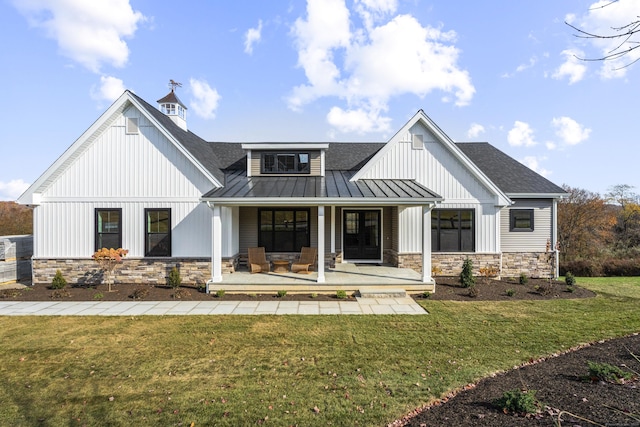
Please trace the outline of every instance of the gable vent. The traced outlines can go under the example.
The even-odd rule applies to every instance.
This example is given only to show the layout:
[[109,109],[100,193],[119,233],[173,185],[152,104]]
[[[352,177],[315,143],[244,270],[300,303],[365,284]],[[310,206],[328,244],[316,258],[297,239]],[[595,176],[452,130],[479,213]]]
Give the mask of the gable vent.
[[423,135],[415,134],[413,134],[412,137],[412,148],[415,149],[423,149],[424,146],[423,141]]
[[129,134],[139,134],[138,118],[134,118],[128,117],[126,121],[126,133]]

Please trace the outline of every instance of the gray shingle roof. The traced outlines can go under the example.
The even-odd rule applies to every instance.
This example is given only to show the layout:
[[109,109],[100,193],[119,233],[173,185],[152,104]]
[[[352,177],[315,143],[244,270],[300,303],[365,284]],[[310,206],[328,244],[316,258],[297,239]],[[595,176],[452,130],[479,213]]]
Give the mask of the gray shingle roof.
[[487,177],[492,181],[507,195],[528,194],[565,194],[563,189],[514,159],[488,143],[456,143],[456,145],[472,162],[476,164]]
[[[483,143],[456,143],[457,147],[492,181],[507,195],[564,194],[566,191],[488,143]],[[241,175],[245,175],[246,163],[246,154],[242,148],[242,143],[218,142],[207,142],[192,132],[183,130],[164,114],[138,96],[130,92],[133,97],[205,167],[219,182],[224,182],[232,177],[236,184]],[[346,175],[340,171],[356,171],[363,167],[386,143],[330,143],[326,153],[325,166],[327,173],[326,185],[340,182]],[[280,178],[291,181],[293,177],[253,177],[250,181],[261,186],[276,184]],[[391,187],[406,184],[400,180],[369,180],[364,187],[385,188],[385,182],[391,182]],[[347,193],[336,193],[338,197],[365,197],[366,188],[355,188],[350,182],[346,187],[354,192],[349,196],[341,195]],[[301,177],[293,181],[304,182],[305,188],[314,180],[320,180],[320,177]],[[439,197],[420,185],[420,197]],[[205,197],[216,197],[228,188],[229,180],[225,188],[211,191]],[[252,190],[264,195],[266,191]]]
[[224,182],[224,174],[217,157],[212,148],[211,144],[201,138],[192,132],[184,130],[174,123],[170,118],[135,94],[131,92],[130,93],[145,109],[150,114],[180,143],[220,182]]

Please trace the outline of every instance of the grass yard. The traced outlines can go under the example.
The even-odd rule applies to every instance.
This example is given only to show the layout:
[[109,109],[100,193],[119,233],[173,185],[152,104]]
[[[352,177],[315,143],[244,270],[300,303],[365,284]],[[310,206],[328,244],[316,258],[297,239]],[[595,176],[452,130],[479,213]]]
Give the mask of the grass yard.
[[640,278],[578,278],[578,284],[598,292],[598,298],[578,300],[484,302],[424,301],[429,316],[203,316],[163,317],[0,317],[0,425],[44,426],[143,425],[157,426],[254,425],[385,425],[426,402],[491,373],[583,343],[640,332]]

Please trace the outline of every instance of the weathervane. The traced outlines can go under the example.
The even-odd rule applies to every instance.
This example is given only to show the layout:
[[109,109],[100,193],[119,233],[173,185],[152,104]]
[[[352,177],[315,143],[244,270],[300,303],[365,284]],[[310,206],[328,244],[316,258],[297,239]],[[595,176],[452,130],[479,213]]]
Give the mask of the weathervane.
[[181,83],[177,82],[172,79],[170,79],[169,87],[171,87],[172,93],[176,87],[181,87],[182,85]]

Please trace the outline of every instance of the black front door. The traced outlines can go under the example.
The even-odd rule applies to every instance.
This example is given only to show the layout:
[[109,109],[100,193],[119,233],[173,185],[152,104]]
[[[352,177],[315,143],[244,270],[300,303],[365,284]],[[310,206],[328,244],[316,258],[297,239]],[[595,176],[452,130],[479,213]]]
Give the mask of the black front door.
[[380,219],[381,213],[379,210],[343,210],[343,216],[344,238],[344,258],[347,260],[381,260],[381,223]]

